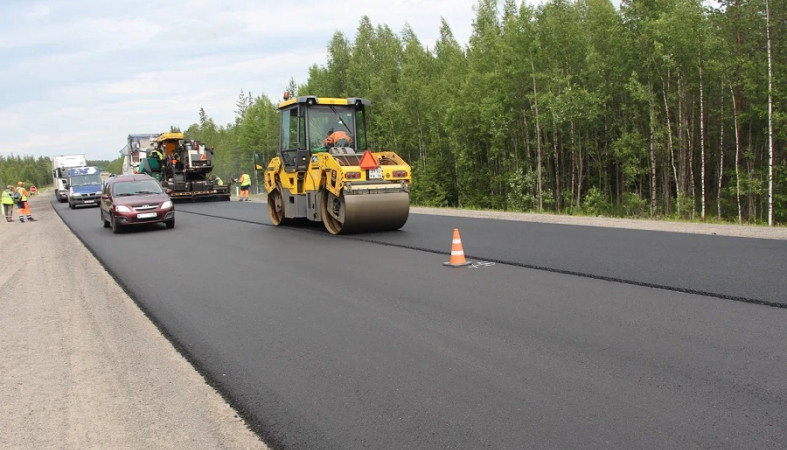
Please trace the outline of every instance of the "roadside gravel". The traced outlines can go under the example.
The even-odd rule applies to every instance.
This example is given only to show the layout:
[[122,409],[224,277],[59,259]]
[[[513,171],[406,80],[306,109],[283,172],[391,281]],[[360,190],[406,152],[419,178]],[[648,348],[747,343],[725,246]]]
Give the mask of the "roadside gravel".
[[0,223],[0,257],[4,266],[0,276],[0,448],[38,449],[43,448],[239,448],[260,449],[266,447],[223,399],[174,348],[65,225],[50,206],[51,191],[44,191],[31,199],[31,210],[37,222],[18,223]]
[[551,214],[523,213],[465,210],[443,208],[412,207],[409,212],[413,213],[499,219],[507,220],[574,225],[619,228],[713,235],[766,239],[787,240],[787,227],[773,227],[727,224],[716,224],[685,222],[676,222],[652,220],[559,215]]

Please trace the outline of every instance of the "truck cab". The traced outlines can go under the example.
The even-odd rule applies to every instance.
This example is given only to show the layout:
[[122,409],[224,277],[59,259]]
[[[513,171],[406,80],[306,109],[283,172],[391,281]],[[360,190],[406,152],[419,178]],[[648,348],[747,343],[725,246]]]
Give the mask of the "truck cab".
[[65,202],[68,198],[68,191],[67,184],[70,169],[87,166],[85,155],[59,155],[53,157],[52,161],[53,165],[52,172],[55,198],[60,202]]
[[92,166],[87,167],[73,168],[68,171],[67,188],[67,195],[69,207],[74,210],[77,206],[98,206],[101,197],[102,187],[102,181],[99,168]]

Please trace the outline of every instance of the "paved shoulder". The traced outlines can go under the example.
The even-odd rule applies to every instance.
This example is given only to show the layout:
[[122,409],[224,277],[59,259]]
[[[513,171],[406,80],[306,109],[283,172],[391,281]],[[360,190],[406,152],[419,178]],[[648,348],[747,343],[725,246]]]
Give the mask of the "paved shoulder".
[[[44,191],[32,199],[31,207],[36,223],[2,223],[0,237],[4,270],[0,271],[0,397],[0,448],[266,448],[227,404],[156,329],[112,278],[68,229],[52,209],[49,195]],[[86,209],[77,212],[95,216],[96,232],[102,231],[96,209]]]

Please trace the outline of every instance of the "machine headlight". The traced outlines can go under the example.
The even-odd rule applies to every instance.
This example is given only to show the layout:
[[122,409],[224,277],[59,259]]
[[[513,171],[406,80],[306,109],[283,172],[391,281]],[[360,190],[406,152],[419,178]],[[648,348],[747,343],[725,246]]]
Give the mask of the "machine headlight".
[[114,207],[117,212],[123,212],[128,213],[132,212],[131,209],[126,206],[122,205],[118,205]]
[[171,200],[167,200],[161,204],[161,208],[164,209],[168,209],[172,208],[173,204]]

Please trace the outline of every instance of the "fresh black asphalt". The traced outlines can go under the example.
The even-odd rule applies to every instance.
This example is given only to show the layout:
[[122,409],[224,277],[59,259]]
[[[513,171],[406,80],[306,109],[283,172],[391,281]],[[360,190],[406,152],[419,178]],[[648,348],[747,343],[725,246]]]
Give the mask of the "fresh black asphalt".
[[[151,227],[115,235],[100,225],[98,209],[69,210],[65,204],[54,204],[59,214],[173,342],[243,415],[269,445],[290,448],[498,448],[721,447],[780,448],[787,439],[787,336],[784,279],[787,249],[783,241],[774,241],[420,215],[413,214],[401,231],[344,237],[330,235],[315,226],[270,227],[264,203],[215,202],[177,205],[176,228]],[[446,267],[453,227],[460,228],[465,251],[476,260],[499,263],[458,269]]]

